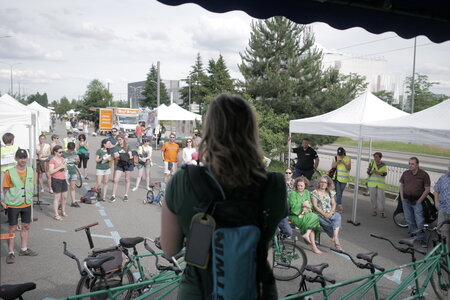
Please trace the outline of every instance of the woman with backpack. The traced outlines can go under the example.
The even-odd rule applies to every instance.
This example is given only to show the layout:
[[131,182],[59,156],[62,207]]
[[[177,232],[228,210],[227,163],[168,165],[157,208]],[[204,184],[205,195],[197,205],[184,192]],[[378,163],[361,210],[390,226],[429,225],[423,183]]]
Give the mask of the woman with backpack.
[[[166,189],[166,204],[162,209],[161,246],[166,256],[173,256],[181,250],[186,236],[188,245],[186,254],[189,253],[191,245],[200,252],[205,251],[210,258],[205,260],[205,270],[189,262],[186,267],[178,292],[178,299],[206,299],[213,293],[225,299],[277,299],[276,286],[272,271],[267,261],[267,249],[281,219],[287,215],[286,187],[283,176],[278,173],[266,173],[263,161],[263,152],[259,142],[258,131],[255,115],[248,102],[239,97],[222,94],[210,103],[203,127],[203,137],[199,147],[199,158],[206,167],[200,167],[187,165],[174,174]],[[226,260],[235,258],[246,242],[240,240],[237,244],[217,241],[218,232],[226,231],[229,227],[240,230],[244,227],[259,228],[260,235],[258,241],[257,254],[251,265],[243,260],[229,266],[227,274],[213,273],[212,266],[217,260],[214,255],[221,255],[210,246],[223,247],[220,251]],[[212,217],[216,221],[215,229],[203,235],[197,230],[190,231],[191,223],[198,225],[197,216],[204,216],[212,225]],[[190,172],[200,172],[207,181],[193,181]],[[213,234],[215,239],[209,244],[203,242],[193,245],[189,240],[206,240]],[[218,291],[221,285],[214,284],[218,276],[228,276],[220,279],[226,283],[223,290]],[[205,193],[199,195],[198,190],[209,186],[213,191],[212,195]],[[241,215],[237,214],[238,210],[230,208],[240,207]],[[253,226],[244,226],[245,221]],[[227,220],[235,223],[226,225]],[[200,210],[202,214],[194,216]],[[238,287],[233,284],[246,285]],[[231,261],[225,261],[226,266]]]
[[146,189],[150,191],[150,168],[152,164],[152,149],[151,144],[150,146],[151,141],[149,138],[145,137],[142,140],[142,145],[139,146],[137,153],[139,158],[137,167],[138,169],[138,174],[136,182],[136,186],[131,190],[135,192],[138,188],[140,184],[140,182],[145,170],[146,184]]
[[126,141],[123,134],[119,134],[117,140],[117,144],[111,151],[113,156],[117,161],[117,167],[114,176],[113,193],[109,200],[111,202],[116,202],[116,193],[119,182],[121,177],[124,172],[125,174],[125,193],[122,201],[128,201],[128,194],[130,187],[131,173],[134,169],[133,159],[132,152],[130,147]]
[[106,201],[106,194],[107,192],[109,175],[111,174],[110,162],[113,160],[112,156],[107,151],[112,147],[111,143],[109,139],[103,139],[101,142],[101,147],[97,150],[95,154],[96,168],[96,184],[95,188],[97,191],[102,183],[102,196],[101,201]]

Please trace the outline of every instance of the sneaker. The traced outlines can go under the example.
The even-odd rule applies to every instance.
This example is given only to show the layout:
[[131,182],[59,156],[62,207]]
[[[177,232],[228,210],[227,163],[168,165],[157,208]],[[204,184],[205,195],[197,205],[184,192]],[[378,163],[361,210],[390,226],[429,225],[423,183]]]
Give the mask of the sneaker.
[[420,246],[423,248],[428,248],[428,246],[426,242],[424,241],[420,241]]
[[29,248],[28,249],[24,251],[20,250],[19,252],[19,256],[37,256],[38,254],[38,253],[34,251]]
[[124,195],[123,200],[123,201],[127,202],[128,200],[128,195]]
[[7,264],[11,264],[15,263],[15,257],[14,253],[9,253],[7,257],[6,258],[6,262]]
[[115,203],[116,199],[115,195],[112,195],[109,200],[109,202],[113,203],[114,201]]
[[138,188],[139,187],[134,187],[132,190],[133,192],[137,190]]
[[73,202],[71,205],[71,207],[75,207],[78,208],[81,206],[77,203],[79,202]]

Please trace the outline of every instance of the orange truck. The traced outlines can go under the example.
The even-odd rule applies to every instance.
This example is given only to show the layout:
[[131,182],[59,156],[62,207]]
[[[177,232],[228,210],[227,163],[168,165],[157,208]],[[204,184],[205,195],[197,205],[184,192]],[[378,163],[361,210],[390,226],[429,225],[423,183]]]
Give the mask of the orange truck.
[[122,132],[126,133],[130,137],[135,137],[135,131],[137,124],[138,126],[139,111],[138,109],[124,108],[100,108],[99,111],[99,130],[104,131],[111,131],[113,127],[119,128]]

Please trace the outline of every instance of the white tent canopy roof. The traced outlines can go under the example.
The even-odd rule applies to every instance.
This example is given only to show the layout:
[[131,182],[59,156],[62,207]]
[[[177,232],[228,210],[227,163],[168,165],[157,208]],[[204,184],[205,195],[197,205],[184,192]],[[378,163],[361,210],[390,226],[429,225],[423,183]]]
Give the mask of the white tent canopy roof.
[[182,108],[178,105],[175,103],[173,103],[169,106],[164,108],[162,105],[158,108],[158,120],[171,120],[175,121],[188,120],[194,121],[192,120],[201,120],[201,115],[196,114]]
[[383,122],[371,122],[367,123],[362,126],[362,135],[370,134],[375,139],[387,140],[423,144],[429,144],[438,145],[450,148],[450,100],[446,100],[436,105],[413,114],[387,120]]
[[28,107],[36,110],[39,111],[39,116],[40,130],[42,131],[49,132],[50,130],[50,126],[51,118],[50,120],[51,111],[48,109],[44,107],[35,101],[28,105]]
[[361,134],[361,125],[370,122],[378,122],[393,118],[407,115],[407,113],[393,107],[375,96],[369,92],[366,92],[345,105],[333,111],[318,116],[290,121],[290,132],[295,133],[318,134],[322,135],[343,136],[357,139],[366,137],[370,138],[370,131],[367,131],[365,136]]

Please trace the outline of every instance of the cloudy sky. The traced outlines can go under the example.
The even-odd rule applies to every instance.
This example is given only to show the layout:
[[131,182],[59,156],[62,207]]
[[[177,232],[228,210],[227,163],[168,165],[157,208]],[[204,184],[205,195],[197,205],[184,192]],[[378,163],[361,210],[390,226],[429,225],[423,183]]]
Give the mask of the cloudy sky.
[[[89,82],[96,78],[109,85],[115,99],[126,99],[127,83],[144,80],[151,64],[161,63],[161,76],[165,79],[179,79],[185,77],[194,62],[197,53],[201,54],[203,61],[223,55],[233,77],[241,78],[237,66],[240,62],[239,52],[243,52],[249,42],[251,17],[242,12],[232,12],[224,14],[211,13],[196,5],[190,4],[174,7],[164,5],[154,0],[132,0],[128,1],[110,0],[80,0],[76,1],[60,0],[26,0],[14,1],[0,0],[0,73],[0,93],[7,93],[10,89],[10,68],[12,64],[15,93],[20,89],[22,94],[47,93],[50,101],[66,96],[70,99],[77,99],[83,95]],[[377,36],[359,28],[342,31],[336,30],[323,23],[313,23],[313,29],[318,43],[324,47],[357,56],[382,57],[387,60],[389,72],[412,73],[413,41],[400,38],[392,31]],[[417,39],[417,49],[416,72],[427,75],[432,80],[441,84],[433,91],[450,95],[450,42],[435,44],[422,36]]]

